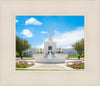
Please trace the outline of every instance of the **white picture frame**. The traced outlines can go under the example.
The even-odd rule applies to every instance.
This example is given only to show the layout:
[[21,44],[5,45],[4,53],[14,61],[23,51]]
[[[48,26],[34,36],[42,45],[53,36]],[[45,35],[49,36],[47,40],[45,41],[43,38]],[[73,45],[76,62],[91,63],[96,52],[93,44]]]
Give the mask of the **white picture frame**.
[[[90,86],[88,85],[96,86],[100,86],[99,79],[100,81],[100,75],[99,77],[100,72],[100,68],[99,70],[100,64],[100,57],[99,59],[100,54],[99,53],[100,49],[99,44],[100,46],[100,32],[99,27],[100,29],[99,22],[100,24],[99,16],[100,18],[99,11],[100,9],[99,0],[74,0],[76,1],[70,0],[72,1],[66,0],[58,0],[60,1],[52,0],[51,1],[49,0],[48,1],[42,0],[43,1],[37,0],[23,0],[21,1],[17,0],[11,1],[13,0],[1,0],[0,3],[0,27],[1,25],[0,32],[0,57],[1,64],[0,69],[1,70],[0,75],[1,80],[0,81],[1,82],[0,85],[3,86],[81,86]],[[85,55],[86,67],[84,71],[15,71],[15,38],[16,34],[15,25],[15,19],[16,15],[84,15],[85,17]]]

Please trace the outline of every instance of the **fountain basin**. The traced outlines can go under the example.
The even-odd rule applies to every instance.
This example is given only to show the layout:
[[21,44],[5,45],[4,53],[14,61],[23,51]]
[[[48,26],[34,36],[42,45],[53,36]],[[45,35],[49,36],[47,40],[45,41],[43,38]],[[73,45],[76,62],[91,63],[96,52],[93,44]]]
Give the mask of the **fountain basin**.
[[40,58],[35,58],[36,62],[41,63],[64,63],[65,62],[65,58],[57,57],[53,58],[43,57],[38,57]]

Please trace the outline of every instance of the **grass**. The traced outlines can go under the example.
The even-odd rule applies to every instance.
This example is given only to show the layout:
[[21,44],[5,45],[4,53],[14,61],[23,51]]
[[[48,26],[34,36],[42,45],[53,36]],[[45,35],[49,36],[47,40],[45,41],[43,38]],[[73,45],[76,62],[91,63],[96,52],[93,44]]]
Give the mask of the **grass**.
[[[22,57],[25,58],[33,58],[33,56],[28,56],[30,57]],[[18,58],[22,58],[20,57],[15,57]]]
[[[73,70],[61,69],[16,69],[16,71],[76,71],[78,70]],[[82,69],[78,71],[84,71]]]
[[[68,58],[78,58],[78,55],[74,55],[72,56],[68,56]],[[81,57],[79,58],[83,58],[85,57]]]
[[67,65],[67,67],[71,67],[72,69],[71,65]]

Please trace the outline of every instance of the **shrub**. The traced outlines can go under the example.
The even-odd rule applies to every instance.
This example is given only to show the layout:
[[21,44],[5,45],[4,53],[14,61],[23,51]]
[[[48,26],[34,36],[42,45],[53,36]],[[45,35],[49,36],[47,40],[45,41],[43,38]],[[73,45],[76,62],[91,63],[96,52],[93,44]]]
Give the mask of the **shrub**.
[[16,53],[16,57],[19,57],[20,55],[17,51]]
[[58,53],[63,53],[60,51],[58,51]]
[[84,54],[83,54],[80,56],[84,58]]
[[21,64],[18,64],[17,62],[16,67],[21,67]]
[[24,68],[24,65],[21,65],[20,68]]
[[42,54],[42,51],[39,52]]
[[84,69],[84,63],[80,63],[82,64],[75,64],[69,65],[67,66],[75,69]]
[[26,68],[31,66],[32,65],[22,64],[18,64],[16,61],[16,68]]

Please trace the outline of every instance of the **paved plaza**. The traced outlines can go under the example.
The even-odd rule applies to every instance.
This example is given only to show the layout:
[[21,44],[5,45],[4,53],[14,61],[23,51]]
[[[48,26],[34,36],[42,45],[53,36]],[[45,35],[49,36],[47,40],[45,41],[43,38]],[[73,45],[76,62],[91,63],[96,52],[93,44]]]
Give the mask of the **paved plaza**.
[[34,63],[36,64],[32,66],[25,69],[65,69],[74,70],[74,69],[66,66],[65,63],[53,64],[40,63]]

